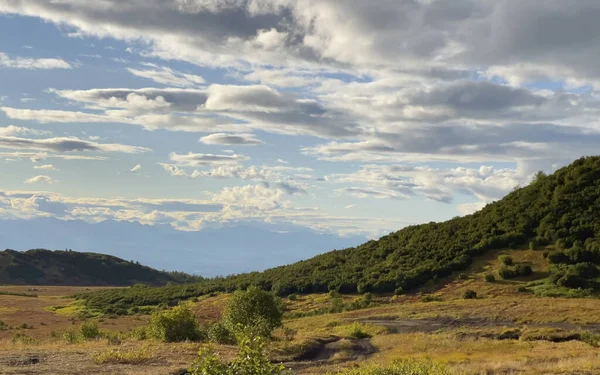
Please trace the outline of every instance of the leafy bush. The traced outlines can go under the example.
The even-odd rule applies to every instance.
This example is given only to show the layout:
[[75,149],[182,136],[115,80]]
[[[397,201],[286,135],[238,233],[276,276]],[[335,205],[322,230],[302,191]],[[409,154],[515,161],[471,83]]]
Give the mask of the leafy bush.
[[73,344],[77,343],[81,341],[81,337],[78,332],[74,329],[68,329],[63,333],[63,337],[64,341],[68,344]]
[[471,289],[467,290],[463,293],[463,298],[466,299],[476,299],[477,297],[477,293],[473,290],[469,290]]
[[150,319],[148,329],[149,336],[164,342],[179,342],[189,340],[196,340],[201,338],[197,321],[192,311],[187,306],[181,305],[168,310],[154,312]]
[[82,339],[87,340],[97,339],[98,338],[102,336],[97,324],[96,324],[92,322],[84,322],[80,325],[79,329],[79,333]]
[[486,282],[495,282],[496,280],[495,276],[491,274],[486,274],[484,278]]
[[148,339],[149,337],[148,327],[141,326],[143,327],[136,327],[132,329],[130,333],[130,337],[136,340],[142,341]]
[[368,338],[372,336],[367,332],[365,327],[362,323],[358,322],[354,322],[350,327],[348,333],[348,337],[359,339]]
[[233,334],[224,324],[220,322],[216,322],[208,328],[207,336],[210,341],[219,344],[230,345],[235,343],[235,338]]
[[262,336],[250,336],[246,334],[241,334],[238,340],[239,342],[237,357],[230,363],[224,362],[215,352],[208,350],[203,350],[199,352],[199,358],[195,360],[189,369],[190,375],[279,375],[283,374],[284,367],[280,365],[276,365],[272,364],[269,358],[267,350],[266,341]]
[[292,301],[296,301],[298,297],[297,294],[291,294],[288,296],[288,300]]
[[7,324],[4,322],[0,320],[0,330],[5,330],[9,328]]
[[266,337],[270,336],[273,330],[282,325],[283,313],[283,306],[280,299],[273,294],[262,290],[256,287],[251,287],[244,291],[239,291],[234,294],[228,304],[223,314],[223,322],[230,330],[235,331],[240,327],[251,328],[255,333]]
[[533,271],[530,265],[519,264],[511,267],[507,266],[503,266],[499,271],[499,276],[505,279],[511,279],[519,277],[532,275]]
[[[347,370],[334,374],[337,375],[458,375],[458,373],[454,372],[439,364],[436,364],[430,361],[418,360],[408,360],[404,361],[400,361],[386,367],[379,367],[373,366]],[[326,375],[334,375],[333,373],[329,373]]]
[[513,265],[513,259],[511,256],[505,255],[503,255],[498,258],[504,265],[510,266]]

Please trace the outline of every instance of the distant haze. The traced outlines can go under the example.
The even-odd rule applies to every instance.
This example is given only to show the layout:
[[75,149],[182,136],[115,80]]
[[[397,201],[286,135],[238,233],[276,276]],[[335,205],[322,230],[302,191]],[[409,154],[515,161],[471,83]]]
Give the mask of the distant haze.
[[63,250],[67,248],[77,251],[96,252],[113,255],[129,260],[133,260],[158,269],[176,270],[199,274],[203,276],[214,276],[261,270],[302,260],[327,251],[359,245],[368,239],[360,236],[342,238],[331,234],[322,234],[303,228],[287,227],[285,232],[278,232],[275,226],[243,225],[204,230],[196,232],[185,232],[176,230],[167,225],[153,226],[127,222],[106,221],[96,224],[89,224],[82,221],[66,221],[48,218],[29,220],[0,220],[0,247],[21,250],[40,248]]

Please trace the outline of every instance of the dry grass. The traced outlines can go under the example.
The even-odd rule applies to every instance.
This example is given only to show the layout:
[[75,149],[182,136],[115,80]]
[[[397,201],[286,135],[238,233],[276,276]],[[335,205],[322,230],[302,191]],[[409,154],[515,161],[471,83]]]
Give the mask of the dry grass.
[[[567,333],[586,323],[600,324],[600,299],[540,298],[516,291],[518,287],[527,284],[528,280],[519,280],[487,282],[483,279],[487,273],[496,274],[501,265],[497,257],[504,252],[497,252],[478,259],[466,273],[467,279],[449,278],[427,286],[419,292],[397,298],[381,296],[375,298],[376,307],[337,314],[327,314],[287,320],[285,325],[297,332],[292,340],[286,339],[281,331],[276,334],[274,349],[283,358],[291,358],[319,338],[334,336],[351,337],[351,331],[356,329],[355,321],[367,318],[400,319],[429,319],[439,325],[425,333],[401,331],[396,333],[375,324],[363,324],[358,327],[372,337],[371,342],[379,349],[365,361],[358,363],[342,351],[329,360],[317,364],[305,363],[295,367],[295,374],[321,374],[339,369],[372,364],[387,364],[396,360],[430,358],[470,375],[545,374],[600,374],[600,350],[579,341],[555,343],[548,341],[527,341],[527,337]],[[78,287],[0,287],[15,292],[36,292],[40,297],[0,296],[0,320],[12,328],[0,331],[0,374],[115,374],[166,374],[191,364],[201,344],[170,344],[124,339],[120,346],[111,345],[107,340],[88,341],[69,346],[60,337],[61,332],[80,324],[78,303],[66,297],[86,289]],[[229,298],[228,294],[202,297],[192,304],[193,311],[201,322],[217,321]],[[329,295],[299,295],[295,301],[284,300],[290,311],[308,313],[321,310],[330,304]],[[127,332],[146,323],[146,315],[97,319],[101,330],[113,332]],[[548,270],[541,251],[519,250],[510,252],[515,261],[531,264],[538,277]],[[518,329],[522,334],[521,339],[500,340],[492,339],[508,329]],[[19,332],[37,339],[33,343],[12,342],[11,337]],[[463,300],[462,295],[466,289],[474,289],[480,298],[473,300]],[[226,359],[234,355],[234,347],[217,346]],[[421,302],[422,294],[435,294],[441,301]],[[13,328],[24,323],[32,325],[32,329]],[[347,304],[360,296],[343,296]],[[50,331],[59,332],[58,339],[50,339]],[[52,306],[64,306],[51,312]],[[471,324],[460,325],[468,320]]]

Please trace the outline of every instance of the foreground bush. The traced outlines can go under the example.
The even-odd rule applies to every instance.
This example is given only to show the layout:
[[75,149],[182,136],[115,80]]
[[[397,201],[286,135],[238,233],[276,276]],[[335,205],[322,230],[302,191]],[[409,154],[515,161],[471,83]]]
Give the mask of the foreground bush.
[[217,322],[212,325],[208,330],[207,335],[208,339],[212,342],[220,344],[229,345],[235,344],[235,338],[232,332],[221,322]]
[[[436,364],[430,361],[414,360],[395,362],[393,365],[386,367],[368,367],[349,370],[337,373],[335,375],[458,375],[458,373],[451,371],[442,365]],[[333,373],[328,373],[328,375],[334,375]]]
[[282,325],[283,313],[283,306],[279,298],[273,294],[259,289],[256,287],[251,287],[244,291],[239,291],[235,293],[229,302],[223,314],[223,322],[229,330],[234,331],[240,327],[244,327],[261,336],[269,337],[274,329]]
[[149,336],[164,342],[179,342],[189,340],[196,340],[201,338],[197,321],[192,311],[187,306],[181,305],[168,310],[154,312],[149,321],[148,332]]
[[260,336],[252,336],[241,334],[238,338],[239,346],[238,356],[233,361],[229,363],[222,361],[216,353],[209,351],[201,351],[198,358],[192,365],[189,370],[190,375],[282,375],[285,368],[281,365],[276,365],[272,364],[269,358],[266,343],[266,339]]

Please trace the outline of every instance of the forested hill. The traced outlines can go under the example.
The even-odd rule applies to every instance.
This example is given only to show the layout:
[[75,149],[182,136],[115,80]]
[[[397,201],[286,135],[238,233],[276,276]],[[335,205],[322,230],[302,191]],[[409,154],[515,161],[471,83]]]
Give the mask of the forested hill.
[[126,286],[141,283],[155,285],[164,285],[170,282],[184,282],[197,281],[198,279],[182,273],[171,273],[159,271],[139,264],[108,255],[92,253],[82,253],[71,251],[54,251],[37,249],[21,252],[12,250],[0,251],[0,284],[49,285],[119,286]]
[[100,307],[112,300],[124,307],[132,303],[160,304],[215,291],[232,291],[253,284],[280,294],[320,292],[338,290],[343,293],[361,292],[404,292],[435,278],[466,268],[475,257],[493,249],[528,246],[537,247],[547,244],[557,244],[557,250],[548,255],[548,259],[556,264],[552,280],[559,285],[569,287],[594,286],[600,262],[600,157],[588,157],[580,159],[549,176],[539,173],[529,186],[515,190],[503,199],[488,205],[477,213],[443,222],[412,226],[354,248],[326,253],[308,260],[258,273],[249,273],[221,279],[206,280],[198,284],[160,289],[149,288],[145,291],[122,290],[115,292],[99,292],[85,297],[86,303],[93,307]]

